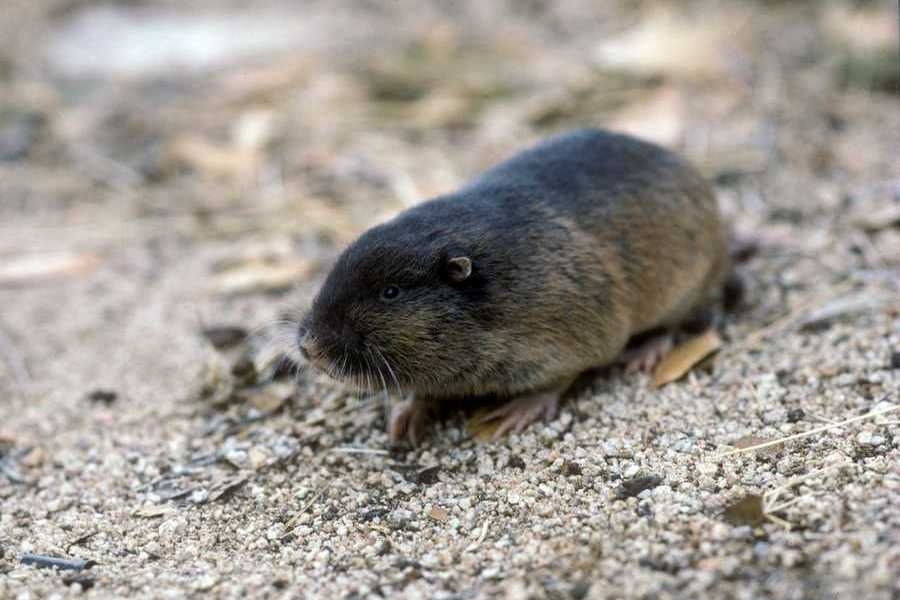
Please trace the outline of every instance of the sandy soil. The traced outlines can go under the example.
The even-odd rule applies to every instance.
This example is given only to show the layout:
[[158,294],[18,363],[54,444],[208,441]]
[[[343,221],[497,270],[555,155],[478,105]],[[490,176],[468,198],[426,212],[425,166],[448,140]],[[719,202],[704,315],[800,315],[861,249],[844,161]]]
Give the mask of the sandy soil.
[[[5,3],[0,23],[0,597],[180,597],[205,593],[223,597],[644,598],[898,598],[900,589],[900,265],[900,182],[896,4],[884,2],[692,2],[675,13],[659,2],[519,2],[267,3],[249,11],[240,3],[127,3],[120,9],[62,0]],[[391,448],[385,435],[382,394],[359,394],[307,372],[273,381],[265,357],[290,345],[290,320],[303,310],[339,250],[360,231],[417,201],[452,188],[481,169],[549,133],[585,125],[602,125],[633,132],[681,150],[708,174],[739,233],[756,235],[761,247],[738,266],[748,288],[743,306],[721,326],[722,351],[679,381],[656,390],[647,376],[596,374],[569,400],[558,419],[494,443],[480,441],[453,410],[419,449]],[[59,572],[21,564],[27,553],[94,561],[89,570]],[[249,340],[217,351],[203,331],[228,326],[254,333]],[[772,447],[723,457],[728,450],[819,429],[823,431]],[[879,415],[825,428],[876,411]]]

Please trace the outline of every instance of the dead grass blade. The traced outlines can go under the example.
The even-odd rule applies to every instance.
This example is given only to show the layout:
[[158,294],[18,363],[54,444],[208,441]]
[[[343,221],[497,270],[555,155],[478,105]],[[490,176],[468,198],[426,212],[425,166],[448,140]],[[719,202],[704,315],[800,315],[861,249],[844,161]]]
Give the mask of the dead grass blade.
[[808,437],[820,433],[870,419],[899,410],[900,410],[900,405],[894,405],[842,421],[826,425],[804,432],[778,439],[729,451],[718,455],[716,458],[721,459],[725,457],[768,448],[791,441]]
[[667,354],[655,369],[653,375],[655,387],[659,387],[679,379],[698,363],[721,347],[722,341],[715,330],[710,330],[679,345]]

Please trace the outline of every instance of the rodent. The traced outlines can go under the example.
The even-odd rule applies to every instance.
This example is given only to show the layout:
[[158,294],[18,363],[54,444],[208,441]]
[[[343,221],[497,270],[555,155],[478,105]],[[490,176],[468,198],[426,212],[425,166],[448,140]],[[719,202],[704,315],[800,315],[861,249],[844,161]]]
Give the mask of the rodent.
[[729,272],[728,232],[710,186],[687,162],[660,146],[602,129],[585,129],[555,136],[498,164],[455,192],[424,202],[365,232],[340,255],[300,325],[299,346],[311,364],[336,377],[369,387],[396,386],[414,396],[394,407],[388,423],[391,439],[419,441],[431,406],[462,397],[492,395],[510,399],[487,417],[501,420],[497,431],[520,430],[538,418],[554,416],[560,394],[584,371],[614,363],[633,336],[658,328],[670,330],[716,299]]

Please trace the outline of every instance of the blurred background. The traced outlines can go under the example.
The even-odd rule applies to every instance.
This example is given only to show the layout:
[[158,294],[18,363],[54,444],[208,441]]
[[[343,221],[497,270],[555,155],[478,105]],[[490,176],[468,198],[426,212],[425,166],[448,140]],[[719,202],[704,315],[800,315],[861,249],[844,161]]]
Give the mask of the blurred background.
[[[696,457],[745,433],[776,438],[867,412],[879,401],[896,398],[900,369],[900,131],[897,3],[893,0],[555,0],[279,0],[251,2],[232,0],[0,0],[0,502],[0,575],[0,596],[58,593],[58,577],[14,564],[22,552],[84,555],[99,561],[98,591],[121,596],[164,589],[174,598],[220,585],[217,592],[332,586],[324,597],[369,597],[375,581],[392,581],[385,598],[409,584],[413,597],[430,597],[437,588],[478,589],[509,574],[575,582],[597,580],[644,597],[665,597],[675,581],[687,597],[710,597],[704,587],[718,580],[746,597],[828,595],[861,596],[896,585],[896,485],[885,476],[897,447],[886,426],[810,440],[809,446],[706,476]],[[292,325],[341,249],[364,229],[423,199],[452,190],[476,173],[547,135],[581,126],[602,126],[632,133],[683,152],[709,178],[738,234],[756,238],[757,251],[738,266],[747,288],[744,308],[721,327],[728,353],[707,373],[653,394],[638,377],[601,381],[555,423],[514,441],[476,447],[452,422],[410,456],[387,454],[380,401],[347,395],[332,383],[302,378],[300,386],[254,388],[254,364],[229,363],[216,351],[280,321],[286,334],[266,339],[287,347]],[[715,519],[727,502],[811,468],[836,453],[856,465],[856,479],[829,479],[830,490],[781,514],[801,527],[757,539]],[[678,491],[650,507],[614,499],[620,479],[646,469]],[[547,491],[548,517],[535,524],[535,506],[510,502],[525,479]],[[439,493],[453,511],[421,517]],[[365,455],[335,453],[346,445],[368,449]],[[305,534],[287,537],[302,517]]]
[[[300,310],[336,253],[363,229],[423,199],[451,190],[482,169],[553,132],[592,124],[626,131],[682,151],[712,180],[737,229],[790,248],[759,272],[752,299],[761,320],[794,289],[840,280],[851,270],[895,275],[898,243],[898,63],[896,2],[884,1],[699,1],[674,3],[655,0],[528,2],[313,1],[299,2],[4,0],[0,31],[0,322],[3,380],[19,382],[111,379],[132,376],[134,364],[163,373],[165,361],[186,364],[178,339],[190,340],[199,322],[239,320],[250,325],[277,317],[286,305]],[[117,350],[101,362],[83,348]]]
[[[119,379],[133,376],[135,362],[154,372],[183,371],[199,323],[238,320],[250,327],[302,308],[338,251],[362,230],[423,199],[452,190],[477,172],[551,133],[582,126],[606,126],[649,139],[684,152],[712,181],[737,230],[791,249],[766,262],[750,297],[762,320],[794,289],[843,279],[851,269],[896,274],[898,243],[898,59],[896,2],[884,1],[699,1],[674,3],[655,0],[528,2],[312,1],[296,2],[4,0],[0,28],[0,325],[3,380],[18,382]],[[117,350],[102,361],[83,348]],[[821,249],[838,248],[831,259]]]

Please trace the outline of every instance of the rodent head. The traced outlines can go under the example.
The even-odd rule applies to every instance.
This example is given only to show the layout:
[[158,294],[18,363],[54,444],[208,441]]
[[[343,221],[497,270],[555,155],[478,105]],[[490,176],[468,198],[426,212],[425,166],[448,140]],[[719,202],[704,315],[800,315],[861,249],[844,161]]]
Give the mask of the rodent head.
[[440,229],[412,228],[389,223],[369,230],[342,253],[313,302],[312,308],[302,322],[299,333],[299,347],[312,365],[334,377],[371,389],[394,386],[415,390],[432,389],[454,375],[453,366],[459,364],[459,338],[472,335],[475,308],[484,294],[484,282],[478,272],[478,266],[465,250],[447,243]]

